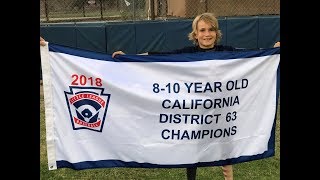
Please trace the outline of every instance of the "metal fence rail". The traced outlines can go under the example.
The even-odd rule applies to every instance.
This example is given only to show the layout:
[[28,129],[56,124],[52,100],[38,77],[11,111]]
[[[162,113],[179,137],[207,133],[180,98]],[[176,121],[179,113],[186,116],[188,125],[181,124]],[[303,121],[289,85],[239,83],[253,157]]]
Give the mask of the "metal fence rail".
[[90,21],[119,21],[152,20],[161,20],[185,18],[192,18],[201,13],[206,12],[212,12],[218,17],[241,16],[270,15],[280,15],[280,0],[40,0],[40,22],[46,23],[53,22],[67,22]]

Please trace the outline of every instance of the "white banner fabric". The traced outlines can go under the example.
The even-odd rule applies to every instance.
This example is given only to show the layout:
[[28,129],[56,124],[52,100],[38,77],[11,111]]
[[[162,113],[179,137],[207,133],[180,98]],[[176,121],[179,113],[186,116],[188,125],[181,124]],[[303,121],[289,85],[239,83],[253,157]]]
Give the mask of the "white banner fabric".
[[77,169],[112,167],[177,167],[210,166],[254,160],[274,156],[274,127],[277,104],[280,52],[279,48],[252,51],[230,52],[217,52],[170,55],[150,55],[146,56],[132,55],[124,55],[114,59],[107,55],[49,44],[41,49],[46,120],[46,132],[48,156],[48,165],[50,170],[65,167]]

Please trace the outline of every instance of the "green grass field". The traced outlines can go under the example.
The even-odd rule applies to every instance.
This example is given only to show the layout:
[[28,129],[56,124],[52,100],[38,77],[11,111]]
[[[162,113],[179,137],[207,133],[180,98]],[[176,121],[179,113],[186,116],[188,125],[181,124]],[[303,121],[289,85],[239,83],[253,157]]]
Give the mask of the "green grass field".
[[[185,168],[106,168],[82,170],[75,170],[64,168],[49,171],[47,163],[46,141],[45,124],[45,119],[42,86],[40,86],[40,152],[40,179],[45,180],[67,180],[71,179],[92,180],[165,180],[186,180]],[[234,180],[276,180],[280,179],[280,102],[278,108],[276,132],[276,139],[275,156],[269,158],[248,162],[233,165],[234,171]],[[197,180],[224,180],[221,167],[202,167],[197,169]]]

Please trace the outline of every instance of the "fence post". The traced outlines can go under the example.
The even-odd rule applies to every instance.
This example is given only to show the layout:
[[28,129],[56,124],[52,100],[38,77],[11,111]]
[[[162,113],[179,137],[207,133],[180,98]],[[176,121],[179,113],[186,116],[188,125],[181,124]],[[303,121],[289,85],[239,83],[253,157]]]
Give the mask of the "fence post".
[[49,12],[48,11],[48,7],[47,0],[44,0],[45,7],[45,11],[46,21],[49,22],[49,18],[48,14]]
[[101,20],[103,20],[103,2],[102,1],[104,0],[100,0],[100,12]]
[[85,3],[84,1],[82,8],[83,13],[83,17],[86,17],[85,12]]
[[150,9],[151,7],[150,12],[151,16],[151,20],[155,20],[155,16],[154,5],[154,0],[150,0]]
[[208,12],[208,5],[207,0],[205,0],[205,12]]
[[133,21],[135,21],[136,12],[135,11],[135,0],[133,0]]

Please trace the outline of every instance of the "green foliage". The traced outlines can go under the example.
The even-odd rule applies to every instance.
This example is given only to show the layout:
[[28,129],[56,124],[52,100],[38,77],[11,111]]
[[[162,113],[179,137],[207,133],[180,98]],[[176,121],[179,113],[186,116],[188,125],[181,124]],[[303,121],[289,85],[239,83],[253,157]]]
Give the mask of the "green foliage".
[[88,0],[75,0],[72,5],[72,8],[81,9],[86,5],[87,1]]
[[130,11],[126,11],[120,10],[121,21],[122,20],[132,20],[133,18],[132,12]]

